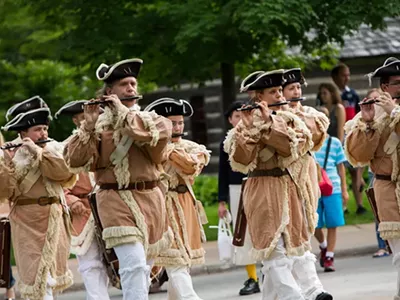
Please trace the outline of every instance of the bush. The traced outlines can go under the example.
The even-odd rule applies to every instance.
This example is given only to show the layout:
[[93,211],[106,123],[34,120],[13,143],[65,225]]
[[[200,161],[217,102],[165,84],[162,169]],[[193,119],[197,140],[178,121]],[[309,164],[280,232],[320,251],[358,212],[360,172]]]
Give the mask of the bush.
[[196,198],[202,202],[204,206],[210,206],[217,203],[218,201],[218,180],[217,176],[207,175],[201,175],[196,178],[196,179],[193,187]]

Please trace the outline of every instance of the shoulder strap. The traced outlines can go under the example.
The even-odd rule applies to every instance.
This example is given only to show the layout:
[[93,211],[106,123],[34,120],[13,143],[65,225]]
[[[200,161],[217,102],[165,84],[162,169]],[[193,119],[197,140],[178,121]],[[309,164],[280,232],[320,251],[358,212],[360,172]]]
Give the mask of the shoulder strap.
[[323,169],[326,169],[328,158],[330,150],[331,142],[332,138],[331,137],[331,135],[328,140],[327,151],[326,149],[326,154],[324,162]]

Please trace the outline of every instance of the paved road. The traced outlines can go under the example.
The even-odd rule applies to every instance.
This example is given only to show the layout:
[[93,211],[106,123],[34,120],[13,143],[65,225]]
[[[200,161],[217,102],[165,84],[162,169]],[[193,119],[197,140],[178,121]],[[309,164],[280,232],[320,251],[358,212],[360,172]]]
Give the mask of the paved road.
[[[337,271],[334,273],[320,273],[320,277],[326,289],[330,291],[334,296],[334,300],[392,300],[396,285],[396,273],[391,264],[391,258],[372,259],[369,255],[368,257],[356,257],[338,260],[336,263]],[[194,282],[195,288],[199,295],[205,300],[227,299],[238,300],[258,300],[262,298],[260,294],[254,296],[240,297],[237,294],[242,284],[244,277],[244,271],[238,270],[224,273],[199,276],[194,277]],[[85,292],[77,292],[75,293],[67,293],[58,297],[58,300],[85,300]],[[149,296],[151,300],[166,300],[167,296],[166,292]],[[112,299],[122,299],[122,293],[115,289],[110,289],[110,294]]]

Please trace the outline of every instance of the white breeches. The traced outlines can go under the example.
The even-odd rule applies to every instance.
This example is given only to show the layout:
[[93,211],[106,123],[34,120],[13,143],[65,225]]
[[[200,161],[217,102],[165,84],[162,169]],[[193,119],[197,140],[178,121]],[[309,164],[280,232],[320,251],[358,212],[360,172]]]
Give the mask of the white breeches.
[[129,300],[133,299],[138,300],[148,300],[148,292],[151,281],[150,280],[150,273],[151,267],[146,262],[146,256],[143,245],[137,242],[133,243],[125,244],[114,247],[117,256],[119,261],[119,273],[121,278],[121,282],[123,294],[123,300]]
[[166,271],[168,275],[169,279],[168,284],[168,300],[201,300],[194,290],[191,277],[188,271],[188,267],[182,266],[178,266],[176,267],[166,267]]
[[265,276],[263,284],[263,293],[262,300],[315,300],[318,295],[324,291],[321,283],[318,277],[315,266],[315,256],[309,252],[300,257],[290,258],[286,257],[286,251],[282,237],[281,236],[275,249],[272,253],[268,260],[264,260],[262,271]]
[[86,290],[86,300],[110,300],[108,293],[108,287],[109,279],[104,265],[101,260],[101,254],[98,248],[97,242],[94,238],[91,244],[87,251],[84,255],[77,255],[77,258],[79,265],[78,271],[81,273],[82,277]]
[[[46,293],[43,298],[43,300],[53,300],[53,288],[56,284],[56,280],[55,279],[51,277],[50,273],[48,273],[46,285]],[[28,298],[26,298],[26,300],[31,300]]]
[[[256,261],[251,257],[249,253],[253,246],[251,240],[248,228],[246,230],[244,245],[241,247],[234,247],[234,252],[233,263],[236,265],[247,265],[256,264]],[[230,205],[230,211],[231,209],[233,228],[235,228],[236,222],[238,209],[240,198],[241,189],[241,185],[229,185]]]

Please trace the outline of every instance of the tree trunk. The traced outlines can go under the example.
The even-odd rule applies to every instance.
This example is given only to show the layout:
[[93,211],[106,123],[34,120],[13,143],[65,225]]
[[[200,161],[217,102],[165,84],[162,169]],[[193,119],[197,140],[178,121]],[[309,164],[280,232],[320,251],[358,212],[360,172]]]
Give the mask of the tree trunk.
[[[222,86],[222,112],[225,112],[228,108],[232,102],[236,101],[236,92],[235,75],[235,71],[234,64],[226,63],[222,62],[220,66],[221,70]],[[230,127],[228,122],[224,117],[224,125],[226,131]]]

